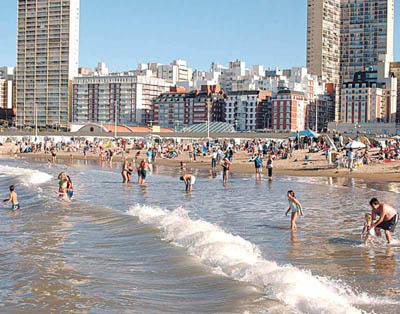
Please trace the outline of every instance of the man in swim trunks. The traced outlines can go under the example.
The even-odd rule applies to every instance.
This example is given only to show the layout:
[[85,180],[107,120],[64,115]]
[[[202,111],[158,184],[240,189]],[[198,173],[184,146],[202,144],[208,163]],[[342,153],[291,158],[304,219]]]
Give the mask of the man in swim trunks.
[[11,202],[12,206],[12,208],[11,209],[15,211],[20,209],[20,206],[18,202],[16,190],[15,192],[15,186],[13,185],[12,184],[9,188],[10,192],[9,194],[9,198],[3,200],[4,203],[9,202]]
[[[397,223],[399,219],[399,215],[395,209],[389,205],[379,202],[377,198],[372,198],[370,201],[370,205],[372,209],[371,213],[372,217],[372,221],[375,221],[371,226],[370,230],[375,229],[376,235],[379,236],[381,235],[381,229],[385,230],[385,235],[388,243],[390,244],[392,240],[392,234],[394,233]],[[379,217],[375,222],[378,215]]]
[[180,177],[180,179],[182,182],[183,180],[186,186],[186,192],[192,192],[194,183],[195,183],[196,179],[196,177],[194,175],[190,174],[186,174]]

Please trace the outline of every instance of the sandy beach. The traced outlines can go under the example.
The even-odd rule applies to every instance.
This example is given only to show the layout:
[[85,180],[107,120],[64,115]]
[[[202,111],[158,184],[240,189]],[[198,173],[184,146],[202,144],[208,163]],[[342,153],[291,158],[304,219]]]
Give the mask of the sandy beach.
[[[374,161],[367,166],[362,166],[350,171],[344,168],[336,169],[335,164],[329,165],[323,152],[313,153],[309,153],[308,150],[299,150],[294,152],[292,157],[288,159],[279,159],[274,161],[274,174],[279,175],[298,176],[321,177],[346,177],[362,179],[368,181],[396,182],[400,182],[400,161],[382,162],[384,161]],[[188,152],[184,152],[177,157],[172,159],[164,158],[157,158],[156,163],[162,165],[166,165],[172,167],[181,168],[181,161],[189,172],[192,169],[210,169],[211,160],[211,156],[198,156],[196,161],[190,161]],[[232,173],[252,174],[255,172],[254,163],[250,160],[253,155],[243,151],[235,153],[231,170]],[[16,156],[24,158],[50,158],[50,154],[38,153],[17,153],[17,147],[12,144],[6,144],[0,148],[0,154],[4,156]],[[82,152],[73,152],[59,151],[57,154],[57,160],[68,160],[72,159],[83,160],[99,160],[99,155],[89,152],[85,158]],[[113,162],[121,162],[124,157],[120,154],[113,158]],[[132,159],[138,150],[131,150],[126,156]],[[372,155],[378,151],[373,149],[369,153]],[[308,155],[309,160],[305,163],[305,155]],[[265,163],[265,159],[263,171],[266,175]],[[146,150],[142,150],[142,157]]]

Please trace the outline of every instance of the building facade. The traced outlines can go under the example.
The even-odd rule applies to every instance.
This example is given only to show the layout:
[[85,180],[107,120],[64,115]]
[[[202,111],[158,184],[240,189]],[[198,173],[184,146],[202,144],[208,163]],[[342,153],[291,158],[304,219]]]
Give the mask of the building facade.
[[225,101],[225,121],[234,126],[236,131],[255,131],[261,123],[262,118],[261,116],[263,101],[267,99],[267,97],[271,96],[271,92],[265,91],[249,90],[247,91],[236,91],[228,92]]
[[102,76],[88,76],[78,77],[74,79],[73,88],[73,121],[77,123],[95,122],[98,123],[114,123],[116,119],[118,124],[145,124],[151,121],[153,100],[162,93],[168,91],[171,84],[168,83],[164,80],[152,77],[148,77],[133,75],[128,73],[124,74],[113,74]]
[[343,83],[341,89],[342,90],[341,97],[341,122],[356,124],[370,122],[388,122],[389,118],[385,113],[386,102],[385,93],[386,85],[382,82],[378,82],[377,71],[367,71],[363,72],[359,72],[354,75],[354,81]]
[[394,0],[342,0],[341,9],[341,38],[340,43],[341,47],[340,62],[342,81],[351,81],[356,72],[365,71],[370,67],[377,68],[380,55],[386,55],[389,62],[393,61],[394,51],[393,40],[394,42]]
[[14,68],[12,67],[0,67],[0,108],[7,109],[12,109],[14,106],[14,90],[15,92],[14,83]]
[[380,55],[385,55],[389,62],[393,61],[394,19],[394,0],[308,0],[307,53],[307,66],[311,73],[319,76],[326,77],[327,82],[337,84],[335,117],[336,121],[340,121],[341,111],[341,93],[340,89],[343,82],[351,81],[356,72],[365,71],[370,67],[377,68]]
[[306,111],[306,129],[316,130],[318,132],[325,131],[328,127],[328,123],[334,121],[335,117],[335,104],[334,99],[330,94],[320,95],[317,99],[311,101],[307,104]]
[[276,130],[285,131],[301,131],[305,129],[306,116],[306,112],[307,102],[306,97],[303,93],[299,92],[292,91],[287,89],[283,89],[278,92],[276,96],[272,100],[272,108],[271,113],[272,129]]
[[201,124],[208,121],[213,122],[225,122],[225,115],[224,110],[225,106],[224,95],[222,94],[219,86],[213,85],[215,86],[203,86],[201,90],[186,92],[174,88],[169,92],[162,94],[153,101],[153,123],[162,127],[172,128],[177,130],[197,124]]
[[17,117],[16,122],[17,126],[32,125],[36,123],[40,126],[56,126],[67,127],[71,116],[71,87],[73,77],[78,74],[79,38],[79,0],[18,0],[17,50],[16,81],[16,103]]
[[397,79],[397,96],[396,113],[395,124],[396,122],[396,127],[400,132],[400,62],[392,62],[390,65],[390,71]]
[[340,53],[341,21],[340,0],[308,0],[307,21],[307,67],[310,73],[321,77],[325,77],[328,82],[339,84],[340,80]]

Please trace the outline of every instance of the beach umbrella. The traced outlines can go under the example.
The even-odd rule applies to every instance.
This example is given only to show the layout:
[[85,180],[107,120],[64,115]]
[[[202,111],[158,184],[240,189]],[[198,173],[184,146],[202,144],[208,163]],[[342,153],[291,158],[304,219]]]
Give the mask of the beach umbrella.
[[361,149],[366,147],[366,145],[359,141],[354,141],[356,140],[352,141],[345,146],[346,149]]

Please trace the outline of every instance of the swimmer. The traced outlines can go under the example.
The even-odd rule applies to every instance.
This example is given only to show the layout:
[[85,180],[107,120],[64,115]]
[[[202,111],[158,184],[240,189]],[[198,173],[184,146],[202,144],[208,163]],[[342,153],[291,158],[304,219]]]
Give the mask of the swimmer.
[[9,196],[8,198],[3,200],[4,203],[6,203],[10,202],[12,205],[11,209],[15,211],[20,209],[20,206],[18,202],[17,194],[15,190],[15,186],[13,185],[12,184],[9,188]]
[[193,185],[195,184],[196,178],[194,175],[190,174],[186,174],[180,177],[180,179],[182,182],[183,180],[186,186],[186,192],[192,192],[193,190]]
[[303,216],[302,206],[300,202],[296,199],[295,194],[295,192],[291,190],[290,189],[287,193],[288,200],[289,204],[289,207],[285,214],[287,216],[290,211],[291,213],[291,230],[297,230],[297,228],[296,221],[299,215]]
[[[372,198],[369,203],[372,209],[371,211],[372,221],[374,221],[371,226],[369,230],[375,230],[375,232],[378,237],[381,236],[381,229],[385,230],[385,234],[388,245],[392,242],[392,235],[394,232],[399,219],[399,215],[395,209],[389,205],[379,202],[377,198]],[[376,221],[377,216],[379,217]]]

